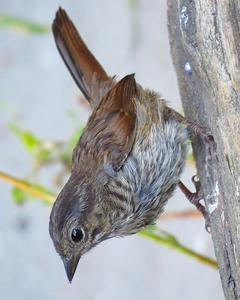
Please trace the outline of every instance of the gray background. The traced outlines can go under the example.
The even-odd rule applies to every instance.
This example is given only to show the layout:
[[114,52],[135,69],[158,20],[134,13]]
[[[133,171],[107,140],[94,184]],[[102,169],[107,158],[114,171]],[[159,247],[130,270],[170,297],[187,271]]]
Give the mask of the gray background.
[[[202,300],[223,299],[218,272],[191,259],[137,236],[120,239],[113,239],[102,244],[84,257],[80,263],[71,286],[67,281],[61,261],[55,252],[48,234],[48,221],[50,209],[40,202],[28,203],[20,208],[11,201],[10,186],[0,181],[0,299],[84,299],[105,299],[139,299]],[[0,169],[22,178],[29,174],[31,167],[31,161],[18,139],[9,133],[6,125],[13,120],[23,128],[30,129],[38,136],[49,139],[68,139],[78,124],[82,124],[87,120],[88,110],[77,103],[79,92],[58,54],[51,34],[35,36],[28,35],[10,30],[0,30]],[[133,11],[130,7],[130,1],[108,0],[51,1],[23,0],[0,0],[0,9],[1,13],[23,17],[48,25],[52,22],[55,12],[59,5],[63,6],[72,18],[89,46],[110,74],[117,74],[120,78],[129,73],[136,72],[136,78],[144,86],[160,91],[164,98],[168,99],[173,107],[181,111],[176,79],[170,57],[167,33],[166,6],[165,1],[152,0],[139,2],[139,7]],[[176,220],[159,223],[161,227],[173,233],[185,244],[204,254],[214,256],[211,238],[205,231],[203,220]],[[166,211],[192,208],[177,190],[174,197],[168,203]],[[41,182],[51,189],[50,175],[54,170],[41,172]],[[182,179],[191,187],[190,177],[195,173],[194,169],[187,167]],[[77,120],[69,118],[69,111],[75,112],[79,116]]]

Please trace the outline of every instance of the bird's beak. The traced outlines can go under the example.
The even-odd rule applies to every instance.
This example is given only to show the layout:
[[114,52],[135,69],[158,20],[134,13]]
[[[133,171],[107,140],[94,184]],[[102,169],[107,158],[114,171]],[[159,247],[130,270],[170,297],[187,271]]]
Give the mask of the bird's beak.
[[78,263],[80,259],[80,256],[73,256],[69,259],[63,258],[63,261],[65,269],[69,282],[71,283],[77,267]]

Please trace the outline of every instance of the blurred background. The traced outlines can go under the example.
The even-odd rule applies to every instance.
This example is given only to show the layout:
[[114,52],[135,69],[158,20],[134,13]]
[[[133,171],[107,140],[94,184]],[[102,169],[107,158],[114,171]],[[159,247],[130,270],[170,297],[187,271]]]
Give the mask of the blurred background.
[[[170,56],[167,32],[166,5],[165,0],[121,0],[82,0],[74,1],[0,0],[0,171],[34,183],[40,190],[58,192],[68,176],[71,150],[87,119],[90,111],[57,52],[50,29],[51,22],[59,5],[65,8],[75,23],[87,44],[109,73],[120,78],[129,73],[135,72],[137,81],[143,86],[159,91],[171,104],[176,110],[181,110],[176,78]],[[107,300],[111,299],[128,300],[137,299],[202,300],[223,299],[219,275],[216,269],[138,235],[106,241],[82,258],[72,284],[68,283],[62,263],[54,249],[48,233],[49,205],[0,180],[0,299],[8,300],[17,299],[60,299]],[[175,218],[160,220],[158,226],[174,235],[182,244],[202,254],[215,258],[210,235],[205,231],[203,219],[197,218]],[[193,208],[178,190],[166,206],[166,213],[173,211],[183,211]],[[191,178],[196,172],[192,164],[187,164],[182,180],[192,189]]]

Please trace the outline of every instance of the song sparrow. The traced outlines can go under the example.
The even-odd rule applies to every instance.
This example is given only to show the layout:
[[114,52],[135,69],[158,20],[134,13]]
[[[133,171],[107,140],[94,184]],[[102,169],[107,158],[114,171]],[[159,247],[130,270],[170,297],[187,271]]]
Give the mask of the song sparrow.
[[188,129],[198,134],[207,142],[210,138],[201,127],[189,122],[183,117],[169,107],[159,94],[148,89],[144,89],[135,81],[134,74],[128,75],[119,81],[114,77],[109,77],[96,59],[87,48],[67,14],[63,9],[59,8],[52,26],[54,36],[57,47],[66,65],[80,89],[90,104],[93,110],[86,127],[73,153],[73,163],[71,175],[69,179],[58,196],[51,211],[49,230],[56,249],[63,261],[69,281],[71,281],[81,256],[102,241],[117,236],[123,236],[136,233],[146,226],[155,222],[161,213],[166,202],[171,196],[176,186],[180,183],[180,187],[187,196],[202,212],[206,216],[205,208],[199,203],[199,193],[191,194],[179,179],[185,163],[187,147]]

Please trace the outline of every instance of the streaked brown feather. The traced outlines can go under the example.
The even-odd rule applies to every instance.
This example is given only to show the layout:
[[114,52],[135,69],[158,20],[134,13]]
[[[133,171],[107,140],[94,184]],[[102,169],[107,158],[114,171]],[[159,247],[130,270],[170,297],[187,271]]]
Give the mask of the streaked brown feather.
[[[106,72],[87,47],[78,32],[70,18],[68,16],[65,10],[60,7],[56,14],[56,16],[52,25],[52,29],[57,47],[62,57],[72,76],[84,95],[90,103],[91,107],[95,107],[101,99],[101,98],[109,89],[112,85],[112,79],[108,77]],[[102,93],[98,93],[103,89]]]
[[132,74],[125,77],[114,86],[102,100],[98,106],[93,112],[90,118],[85,131],[82,136],[74,154],[74,160],[75,162],[82,158],[86,159],[86,154],[91,156],[96,159],[102,164],[103,160],[107,160],[115,171],[119,170],[132,149],[136,134],[136,115],[134,102],[136,99],[138,94],[137,87],[133,74]]

